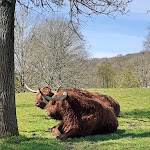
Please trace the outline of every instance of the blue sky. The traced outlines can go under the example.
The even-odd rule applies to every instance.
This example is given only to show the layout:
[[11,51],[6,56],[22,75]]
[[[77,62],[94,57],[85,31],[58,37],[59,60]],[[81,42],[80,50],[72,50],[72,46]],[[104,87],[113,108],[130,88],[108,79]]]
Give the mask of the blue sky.
[[[110,57],[116,56],[120,54],[124,54],[123,55],[131,53],[135,53],[139,52],[143,50],[143,43],[145,40],[145,38],[148,33],[148,26],[150,26],[150,11],[148,14],[146,10],[150,10],[150,0],[133,0],[133,2],[129,4],[128,10],[129,8],[130,12],[126,15],[119,15],[114,19],[110,18],[107,16],[102,15],[98,16],[94,16],[94,17],[91,21],[90,17],[87,22],[82,26],[81,30],[87,42],[87,48],[90,52],[91,53],[93,58],[97,58]],[[69,7],[65,7],[60,12],[55,14],[58,15],[68,17],[67,14]],[[50,16],[54,14],[50,13]],[[49,12],[48,15],[49,16]]]
[[130,12],[126,15],[119,15],[114,19],[108,17],[103,15],[104,16],[98,16],[94,17],[93,22],[89,19],[86,25],[83,26],[82,31],[83,35],[84,35],[87,42],[90,46],[89,50],[92,54],[94,58],[112,57],[121,54],[135,53],[139,52],[143,50],[143,42],[148,32],[147,28],[150,26],[150,13],[147,13],[147,10],[150,9],[150,0],[133,0],[133,1],[129,6]]

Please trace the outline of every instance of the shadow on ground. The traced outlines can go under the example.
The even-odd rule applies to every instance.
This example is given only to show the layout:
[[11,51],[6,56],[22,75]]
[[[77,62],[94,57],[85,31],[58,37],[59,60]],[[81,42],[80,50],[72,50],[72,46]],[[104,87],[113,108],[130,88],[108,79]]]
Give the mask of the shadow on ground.
[[54,138],[55,139],[43,138],[38,137],[28,138],[24,136],[19,136],[17,137],[12,137],[8,139],[3,140],[2,144],[0,146],[0,150],[17,150],[15,149],[20,150],[64,150],[63,146],[62,146],[61,142],[60,142]]
[[55,137],[49,138],[36,137],[28,138],[25,136],[12,137],[8,139],[3,140],[2,144],[0,146],[0,150],[37,150],[63,150],[70,146],[68,144],[72,143],[88,142],[97,142],[102,141],[115,140],[125,138],[137,138],[150,137],[150,132],[147,132],[139,134],[129,133],[125,133],[125,130],[122,130],[118,129],[118,130],[116,133],[112,134],[100,135],[90,136],[83,138],[83,137],[81,138],[69,139],[65,141],[61,141],[54,138]]

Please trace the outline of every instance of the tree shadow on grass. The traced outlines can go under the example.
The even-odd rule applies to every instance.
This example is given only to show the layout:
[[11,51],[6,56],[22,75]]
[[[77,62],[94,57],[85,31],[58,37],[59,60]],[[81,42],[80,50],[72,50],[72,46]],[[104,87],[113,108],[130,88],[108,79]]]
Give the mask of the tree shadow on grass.
[[25,136],[16,136],[6,139],[4,139],[2,144],[0,146],[0,150],[17,150],[15,149],[20,150],[64,150],[62,143],[55,139],[56,138],[52,139],[39,137],[28,138]]
[[118,140],[124,138],[128,138],[132,139],[135,138],[139,138],[150,137],[150,132],[140,133],[142,134],[129,133],[125,133],[125,130],[123,130],[117,129],[119,130],[115,133],[111,134],[100,135],[96,135],[79,138],[70,139],[63,141],[58,140],[54,137],[50,138],[37,137],[33,137],[29,138],[25,136],[21,136],[21,135],[17,137],[16,136],[6,139],[5,138],[0,146],[0,150],[63,150],[70,147],[68,144],[73,143],[71,144],[75,143],[90,142],[89,145],[92,141],[93,143],[101,141]]

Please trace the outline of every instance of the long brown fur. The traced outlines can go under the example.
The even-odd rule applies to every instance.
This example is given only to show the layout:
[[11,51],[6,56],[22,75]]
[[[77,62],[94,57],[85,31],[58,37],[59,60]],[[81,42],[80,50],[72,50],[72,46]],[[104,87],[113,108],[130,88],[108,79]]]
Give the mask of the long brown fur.
[[82,96],[90,98],[93,100],[97,100],[95,101],[100,102],[102,101],[106,103],[110,108],[111,106],[114,112],[116,117],[117,116],[118,117],[120,113],[120,107],[119,103],[109,96],[97,93],[91,92],[85,91],[87,90],[76,89],[72,89],[73,91],[81,95]]
[[[90,135],[97,134],[112,133],[116,131],[118,126],[118,122],[116,117],[113,111],[113,108],[107,105],[104,101],[100,101],[97,96],[90,97],[81,95],[77,92],[76,91],[75,93],[76,89],[69,89],[71,90],[67,90],[68,95],[66,99],[61,101],[57,101],[54,103],[50,101],[46,106],[47,113],[51,118],[56,119],[60,119],[60,115],[62,118],[61,117],[62,120],[60,124],[58,124],[54,129],[53,127],[53,131],[57,136],[58,138],[63,140],[68,138],[71,137],[82,137]],[[63,91],[67,91],[65,90],[61,90],[52,97],[58,97],[62,95]]]

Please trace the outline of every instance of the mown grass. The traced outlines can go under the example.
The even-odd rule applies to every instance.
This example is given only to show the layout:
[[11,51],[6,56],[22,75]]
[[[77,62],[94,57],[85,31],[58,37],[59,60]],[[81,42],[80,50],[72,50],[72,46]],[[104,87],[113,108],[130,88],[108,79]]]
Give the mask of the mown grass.
[[119,127],[116,133],[112,134],[104,135],[100,135],[90,136],[83,138],[67,139],[69,140],[63,141],[57,140],[54,135],[43,131],[59,123],[58,122],[47,117],[45,110],[42,110],[34,106],[35,95],[31,93],[24,93],[16,94],[17,116],[18,120],[18,124],[20,136],[0,140],[0,149],[3,150],[63,150],[80,150],[82,149],[89,150],[93,149],[98,150],[129,150],[127,149],[136,150],[150,150],[150,89],[143,89],[145,88],[139,89],[88,89],[91,91],[98,92],[104,94],[110,95],[120,103],[121,107],[121,117],[118,118],[119,123]]

